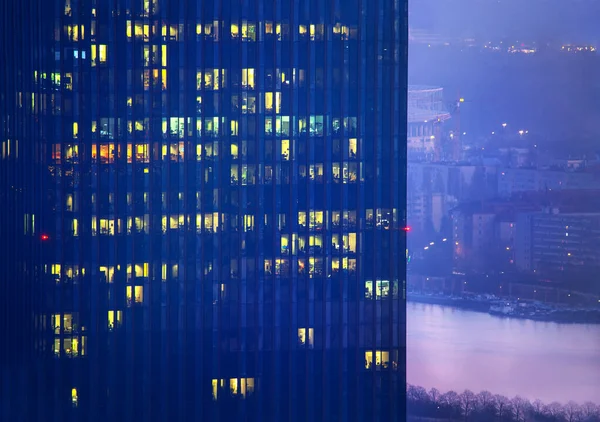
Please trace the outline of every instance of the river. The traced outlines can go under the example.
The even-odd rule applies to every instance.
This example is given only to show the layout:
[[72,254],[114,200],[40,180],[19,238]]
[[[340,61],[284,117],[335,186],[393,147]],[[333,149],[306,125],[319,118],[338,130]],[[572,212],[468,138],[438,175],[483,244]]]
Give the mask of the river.
[[407,380],[410,384],[422,386],[428,389],[434,387],[443,392],[451,390],[460,392],[468,388],[476,393],[485,390],[510,397],[520,395],[531,400],[539,399],[547,403],[554,401],[565,403],[571,400],[581,403],[589,400],[600,404],[600,325],[564,324],[494,317],[486,313],[467,311],[442,306],[408,302],[407,307]]

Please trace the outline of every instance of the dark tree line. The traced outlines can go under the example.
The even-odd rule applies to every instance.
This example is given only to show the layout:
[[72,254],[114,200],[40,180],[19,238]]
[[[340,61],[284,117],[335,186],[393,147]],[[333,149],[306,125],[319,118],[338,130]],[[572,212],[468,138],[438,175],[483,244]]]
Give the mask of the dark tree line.
[[545,404],[538,400],[532,402],[519,396],[510,399],[501,395],[495,395],[487,391],[483,391],[477,394],[466,389],[461,395],[453,391],[442,393],[434,388],[428,391],[423,387],[407,385],[407,411],[410,416],[445,420],[479,422],[600,422],[600,406],[591,402],[580,404],[571,401],[565,404],[556,402]]

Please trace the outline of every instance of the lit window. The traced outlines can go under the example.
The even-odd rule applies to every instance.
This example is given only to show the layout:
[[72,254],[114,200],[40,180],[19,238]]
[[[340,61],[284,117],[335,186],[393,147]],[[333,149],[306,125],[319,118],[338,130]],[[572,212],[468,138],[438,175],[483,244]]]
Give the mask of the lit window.
[[312,328],[299,328],[298,331],[298,341],[300,345],[307,346],[310,348],[314,347],[314,329]]
[[99,62],[102,63],[106,62],[107,58],[107,47],[105,44],[101,44],[100,46],[99,44],[99,55],[98,53],[99,58]]
[[122,311],[117,311],[109,310],[107,319],[108,325],[108,330],[112,330],[121,326],[122,322]]
[[143,286],[127,286],[127,303],[129,307],[133,303],[143,303]]
[[256,41],[256,25],[252,23],[243,22],[242,27],[242,40],[245,41]]
[[[217,400],[219,387],[222,388],[223,386],[223,380],[213,379],[212,382],[212,394],[213,400]],[[219,385],[220,383],[220,387]]]
[[73,407],[77,407],[78,403],[78,392],[76,388],[72,388],[71,393],[71,400]]
[[217,400],[223,390],[227,387],[230,395],[239,397],[244,398],[255,391],[255,382],[254,378],[233,378],[228,380],[224,379],[213,379],[211,383],[212,389],[212,394],[213,400]]
[[309,227],[312,231],[312,229],[321,230],[323,227],[323,218],[324,214],[323,211],[311,211],[309,215],[310,216],[309,223]]
[[242,69],[242,86],[247,88],[254,89],[255,85],[255,70],[252,68],[244,68],[246,69]]
[[369,351],[365,352],[365,367],[368,369],[388,369],[390,362],[390,351],[384,351],[378,350],[376,351]]
[[271,260],[264,260],[264,271],[266,275],[272,275],[273,265]]
[[365,299],[374,299],[379,300],[390,296],[397,297],[397,288],[398,290],[397,282],[392,283],[388,280],[377,280],[374,282],[370,280],[365,282]]
[[298,215],[298,225],[301,227],[306,227],[307,218],[306,217],[306,212],[299,212]]
[[275,262],[275,274],[278,275],[283,276],[287,276],[289,273],[289,260],[285,259],[276,259]]
[[282,140],[281,143],[281,159],[284,161],[289,161],[290,159],[290,141],[288,140]]

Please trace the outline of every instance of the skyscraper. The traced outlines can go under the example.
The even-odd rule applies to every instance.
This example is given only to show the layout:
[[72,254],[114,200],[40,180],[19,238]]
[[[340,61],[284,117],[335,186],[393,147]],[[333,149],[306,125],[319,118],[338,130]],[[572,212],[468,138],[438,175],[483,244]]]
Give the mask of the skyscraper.
[[[266,0],[262,1],[70,0],[27,0],[6,6],[2,14],[2,58],[10,69],[2,80],[2,193],[13,206],[1,216],[15,239],[10,265],[12,274],[25,282],[14,307],[26,316],[10,315],[32,356],[26,367],[39,369],[24,376],[28,420],[118,420],[327,421],[400,420],[404,417],[405,353],[405,225],[407,45],[406,1],[394,0]],[[5,413],[21,411],[14,401]]]

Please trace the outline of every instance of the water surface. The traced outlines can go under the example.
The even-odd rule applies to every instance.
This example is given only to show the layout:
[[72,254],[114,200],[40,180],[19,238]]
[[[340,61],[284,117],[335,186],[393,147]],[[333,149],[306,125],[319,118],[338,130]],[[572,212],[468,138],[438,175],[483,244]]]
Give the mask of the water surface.
[[579,402],[592,401],[600,404],[600,325],[562,324],[493,317],[485,313],[466,311],[435,305],[408,303],[407,338],[408,383],[428,388],[434,387],[443,392],[450,390],[459,392],[468,389],[478,392],[484,390],[512,397],[518,394],[532,400],[540,399],[545,402],[558,401],[564,403],[570,400]]

